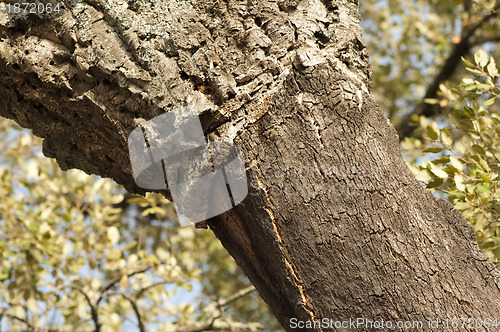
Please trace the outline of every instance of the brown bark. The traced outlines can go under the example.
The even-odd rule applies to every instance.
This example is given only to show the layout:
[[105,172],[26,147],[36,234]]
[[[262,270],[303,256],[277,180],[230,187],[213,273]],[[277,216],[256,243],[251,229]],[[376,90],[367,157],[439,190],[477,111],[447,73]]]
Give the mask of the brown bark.
[[247,166],[250,193],[243,203],[208,224],[269,304],[282,325],[290,331],[290,319],[308,320],[321,319],[345,320],[363,317],[371,319],[425,321],[437,318],[500,318],[499,273],[478,248],[471,227],[447,202],[437,199],[419,186],[400,156],[397,133],[375,104],[369,90],[371,72],[361,37],[357,1],[185,1],[129,2],[127,10],[116,1],[93,1],[75,6],[55,19],[0,19],[0,115],[12,118],[44,139],[44,154],[56,158],[62,169],[75,168],[113,179],[132,192],[143,193],[133,182],[126,139],[139,122],[187,104],[198,107],[206,135],[214,140],[233,141],[241,147]]

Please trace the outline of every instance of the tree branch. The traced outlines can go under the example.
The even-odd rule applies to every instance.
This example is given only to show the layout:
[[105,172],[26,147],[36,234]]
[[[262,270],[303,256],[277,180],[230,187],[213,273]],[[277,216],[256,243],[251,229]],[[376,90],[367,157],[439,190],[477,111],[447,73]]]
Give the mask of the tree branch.
[[223,300],[219,300],[218,302],[219,306],[224,306],[248,294],[254,291],[255,291],[255,287],[252,285],[248,287],[241,290],[237,292],[231,296]]
[[137,300],[138,299],[148,290],[152,288],[170,283],[173,283],[177,281],[175,280],[165,280],[163,281],[157,282],[149,285],[140,289],[134,296]]
[[482,45],[483,44],[489,42],[496,42],[500,41],[500,35],[492,35],[488,36],[484,36],[478,37],[471,41],[471,45],[474,46]]
[[19,321],[27,325],[27,326],[30,331],[34,331],[34,327],[25,319],[18,317],[14,315],[9,314],[5,314],[3,311],[0,315],[0,322],[2,317],[8,317],[15,320]]
[[219,321],[211,323],[195,323],[189,326],[183,327],[177,327],[169,331],[172,332],[201,332],[209,330],[212,331],[237,331],[246,332],[263,331],[265,330],[263,325],[259,323],[244,323],[229,321]]
[[[106,293],[107,292],[120,281],[123,275],[118,276],[112,280],[101,289],[101,294],[96,303],[98,305],[104,297]],[[146,272],[153,266],[150,265],[146,267],[138,270],[133,271],[126,276],[130,277],[135,275]]]
[[56,288],[60,289],[68,287],[74,289],[79,292],[83,295],[90,308],[91,312],[91,316],[95,326],[95,332],[99,332],[101,329],[101,325],[99,321],[98,310],[97,311],[98,303],[94,305],[91,300],[87,293],[83,290],[81,286],[77,284],[65,284],[58,287]]
[[103,297],[109,296],[112,295],[120,295],[130,303],[138,321],[138,327],[140,332],[146,332],[146,330],[137,304],[135,300],[129,297],[123,293],[122,292],[114,291],[109,291],[104,295],[103,293]]

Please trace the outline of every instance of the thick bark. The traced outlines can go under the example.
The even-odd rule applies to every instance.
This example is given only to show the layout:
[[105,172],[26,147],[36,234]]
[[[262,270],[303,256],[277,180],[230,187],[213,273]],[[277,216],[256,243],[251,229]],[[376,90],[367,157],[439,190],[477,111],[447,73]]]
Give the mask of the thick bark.
[[383,116],[369,92],[370,70],[365,48],[361,42],[357,1],[246,1],[124,2],[90,0],[88,4],[79,4],[53,20],[0,17],[0,115],[12,118],[44,139],[44,154],[56,158],[62,169],[76,168],[113,179],[132,192],[143,193],[133,182],[127,147],[127,136],[140,122],[186,104],[199,108],[205,132],[212,140],[233,141],[240,146],[246,161],[250,195],[238,207],[209,221],[209,225],[265,299],[283,326],[290,331],[290,319],[308,320],[328,318],[335,320],[363,317],[371,319],[425,321],[437,318],[498,318],[500,313],[500,275],[477,246],[472,230],[458,212],[420,187],[401,158],[396,131]]

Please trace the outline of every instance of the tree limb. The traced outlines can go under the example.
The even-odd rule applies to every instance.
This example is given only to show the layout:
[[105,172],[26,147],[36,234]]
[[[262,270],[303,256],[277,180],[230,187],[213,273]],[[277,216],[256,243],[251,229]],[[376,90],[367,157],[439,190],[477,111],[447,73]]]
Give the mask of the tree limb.
[[139,311],[139,308],[136,302],[137,301],[133,299],[121,292],[115,291],[108,291],[110,292],[106,292],[106,294],[102,296],[104,297],[114,295],[120,295],[130,303],[138,321],[138,327],[140,332],[146,332],[146,330],[143,322],[142,317]]
[[474,46],[482,45],[483,44],[489,42],[496,42],[500,41],[500,35],[492,35],[488,36],[482,36],[478,37],[471,41],[471,45]]
[[220,306],[224,306],[252,292],[255,291],[255,287],[252,285],[240,290],[239,291],[223,300],[219,300],[218,303]]
[[95,326],[95,332],[100,332],[101,328],[101,325],[99,321],[99,317],[97,308],[98,304],[97,303],[94,305],[91,300],[87,293],[83,290],[81,286],[73,283],[74,284],[65,284],[58,287],[58,289],[60,289],[68,287],[74,289],[82,294],[90,308],[91,312],[91,316]]
[[[119,275],[112,280],[101,289],[101,294],[96,303],[98,305],[104,297],[107,291],[108,291],[120,281],[123,275]],[[141,273],[147,272],[152,267],[151,265],[144,268],[137,270],[133,271],[126,276],[130,277]]]
[[157,282],[149,285],[140,289],[134,296],[134,298],[138,299],[148,290],[155,287],[171,283],[175,283],[177,281],[175,280],[165,280],[163,281]]
[[14,320],[20,321],[21,322],[27,325],[28,329],[32,331],[34,331],[34,328],[27,320],[20,317],[14,316],[16,315],[6,314],[2,312],[0,315],[0,322],[2,317],[8,317]]
[[177,327],[173,329],[169,329],[170,332],[193,332],[216,331],[235,331],[246,332],[263,331],[265,330],[263,325],[259,323],[244,323],[229,321],[219,321],[211,323],[195,323],[189,326],[183,327]]

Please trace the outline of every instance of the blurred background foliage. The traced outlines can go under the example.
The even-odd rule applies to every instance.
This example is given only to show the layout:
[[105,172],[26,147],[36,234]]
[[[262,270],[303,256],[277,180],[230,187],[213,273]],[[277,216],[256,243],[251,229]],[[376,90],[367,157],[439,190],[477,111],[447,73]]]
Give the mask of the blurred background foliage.
[[[158,195],[134,196],[110,180],[88,175],[78,170],[62,172],[54,161],[41,156],[41,140],[9,121],[0,120],[0,270],[0,331],[277,331],[282,330],[266,306],[219,242],[209,231],[177,226],[175,211],[171,203]],[[497,1],[485,0],[366,0],[361,2],[365,44],[369,50],[373,67],[373,92],[380,107],[399,131],[403,155],[422,185],[454,203],[474,227],[479,243],[493,261],[500,262],[499,143],[500,134],[498,68],[500,32]]]
[[367,0],[360,3],[364,30],[364,41],[369,51],[373,69],[373,83],[372,90],[380,107],[386,114],[398,131],[402,140],[410,136],[417,135],[419,115],[441,119],[445,108],[440,105],[428,104],[425,99],[436,98],[440,91],[440,85],[446,82],[457,85],[467,73],[461,57],[471,58],[473,52],[483,46],[497,60],[500,54],[497,46],[500,39],[500,21],[498,13],[500,2],[496,0],[452,0],[448,1],[428,0]]
[[436,194],[448,198],[473,226],[480,247],[484,249],[493,262],[500,264],[500,178],[499,174],[500,158],[500,116],[498,108],[500,93],[499,74],[497,63],[493,57],[489,57],[485,50],[480,49],[474,53],[473,62],[463,60],[470,75],[465,75],[460,84],[450,87],[445,84],[441,85],[439,98],[425,100],[430,104],[438,104],[446,108],[441,122],[421,116],[419,120],[419,130],[422,134],[420,138],[414,137],[405,139],[402,143],[402,148],[413,161],[409,166],[419,181]]

